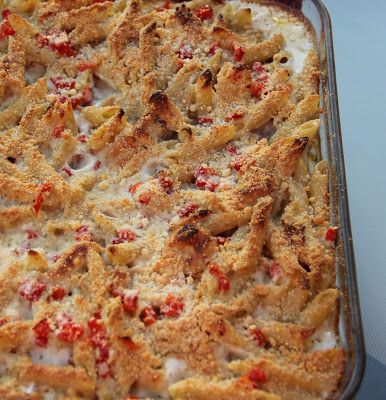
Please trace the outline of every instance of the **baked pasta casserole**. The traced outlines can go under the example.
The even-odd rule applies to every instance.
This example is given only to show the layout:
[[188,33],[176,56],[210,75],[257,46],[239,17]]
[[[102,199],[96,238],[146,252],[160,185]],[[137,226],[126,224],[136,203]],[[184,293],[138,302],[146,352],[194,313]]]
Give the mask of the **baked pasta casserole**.
[[335,254],[336,227],[330,226],[327,163],[320,158],[319,127],[319,63],[313,30],[302,16],[271,3],[254,1],[202,0],[164,2],[139,0],[8,0],[0,1],[0,227],[0,398],[5,400],[136,399],[216,400],[308,400],[330,398],[337,389],[344,371],[345,357],[337,330],[340,292],[335,287]]

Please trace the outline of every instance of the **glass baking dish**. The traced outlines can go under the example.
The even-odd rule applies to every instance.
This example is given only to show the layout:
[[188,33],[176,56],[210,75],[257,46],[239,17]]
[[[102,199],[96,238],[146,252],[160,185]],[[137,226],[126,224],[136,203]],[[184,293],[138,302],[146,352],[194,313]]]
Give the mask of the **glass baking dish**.
[[311,24],[315,30],[319,54],[321,62],[321,81],[320,85],[322,113],[320,134],[322,157],[328,161],[330,170],[329,184],[330,188],[331,214],[331,224],[339,227],[339,233],[336,252],[337,276],[337,285],[342,291],[339,326],[340,339],[346,352],[346,361],[345,372],[340,387],[331,399],[338,400],[352,399],[360,385],[365,367],[365,349],[360,310],[353,249],[346,184],[337,93],[331,23],[328,11],[320,0],[276,0],[276,3],[284,4],[296,12],[301,11]]

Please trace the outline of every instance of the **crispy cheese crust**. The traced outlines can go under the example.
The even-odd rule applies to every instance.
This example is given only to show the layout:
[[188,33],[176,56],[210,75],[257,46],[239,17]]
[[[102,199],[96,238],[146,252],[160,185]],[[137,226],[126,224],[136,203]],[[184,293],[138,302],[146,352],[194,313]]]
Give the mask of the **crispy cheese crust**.
[[335,288],[335,228],[329,225],[328,166],[319,156],[319,63],[310,29],[302,19],[281,8],[253,1],[201,0],[166,2],[138,0],[97,1],[93,0],[1,0],[2,18],[0,25],[0,225],[0,393],[1,399],[64,399],[287,400],[326,399],[338,389],[346,361],[337,330],[340,291]]

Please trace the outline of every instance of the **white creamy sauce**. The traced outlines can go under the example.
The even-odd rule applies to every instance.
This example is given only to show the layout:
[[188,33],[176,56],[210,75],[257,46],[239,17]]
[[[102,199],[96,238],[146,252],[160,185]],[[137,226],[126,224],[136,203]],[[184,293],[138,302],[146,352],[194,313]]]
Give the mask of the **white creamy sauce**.
[[32,394],[35,390],[35,386],[34,384],[31,384],[26,386],[22,389],[26,394]]
[[33,315],[30,303],[26,300],[23,300],[17,297],[15,297],[15,298],[8,306],[3,309],[3,315],[10,317],[10,319],[14,321],[23,320],[28,320],[32,319]]
[[316,337],[315,335],[311,339],[313,342],[312,347],[311,345],[310,351],[323,351],[335,348],[337,344],[337,340],[335,332],[331,330],[320,330],[322,331],[316,333]]
[[175,383],[188,377],[189,375],[189,370],[187,365],[185,361],[183,360],[172,357],[166,357],[164,363],[165,374],[168,386],[169,386]]
[[39,79],[44,76],[46,71],[46,67],[42,65],[35,63],[33,63],[26,69],[25,74],[25,78],[26,82],[30,85],[35,83]]
[[266,33],[265,39],[267,39],[278,33],[282,33],[285,38],[285,43],[284,50],[290,54],[289,66],[296,75],[302,71],[305,59],[309,50],[313,49],[313,39],[311,34],[305,27],[303,23],[294,17],[290,16],[284,11],[259,4],[235,1],[231,1],[236,10],[250,8],[252,12],[253,20],[253,27]]
[[91,129],[91,125],[83,116],[78,110],[75,110],[74,113],[74,117],[80,134],[89,134],[89,133]]
[[67,366],[71,355],[69,349],[50,347],[44,348],[37,348],[31,351],[30,353],[33,364],[39,364],[57,366]]
[[115,95],[117,91],[105,82],[102,80],[98,78],[94,78],[93,96],[94,98],[93,104],[95,105],[99,105],[101,101],[108,97]]

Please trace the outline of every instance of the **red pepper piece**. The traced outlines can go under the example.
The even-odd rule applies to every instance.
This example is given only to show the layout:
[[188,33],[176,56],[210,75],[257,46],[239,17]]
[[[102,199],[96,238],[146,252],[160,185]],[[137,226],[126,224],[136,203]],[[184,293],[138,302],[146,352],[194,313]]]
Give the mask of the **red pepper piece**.
[[248,374],[248,377],[251,382],[253,382],[254,386],[257,387],[268,382],[268,379],[265,373],[260,368],[256,367],[255,367],[251,369]]
[[180,218],[183,218],[188,216],[194,213],[198,208],[199,207],[195,204],[189,204],[185,206],[179,211],[179,214]]
[[210,20],[213,19],[214,13],[213,14],[213,9],[209,6],[208,5],[204,5],[204,6],[198,8],[194,10],[195,15],[203,22],[206,20]]
[[331,227],[327,229],[325,236],[325,240],[333,242],[335,242],[337,238],[337,228],[335,227]]
[[124,295],[122,297],[122,304],[125,311],[131,315],[135,315],[137,308],[138,298],[138,294],[134,293],[136,294]]
[[18,293],[20,297],[29,301],[32,302],[39,300],[39,299],[45,290],[46,288],[46,284],[37,280],[33,279],[29,279],[24,282],[20,285],[18,289]]
[[41,321],[32,328],[34,333],[36,345],[40,347],[47,347],[49,339],[50,327],[46,319],[44,319]]
[[234,57],[235,61],[240,62],[242,59],[245,53],[245,51],[243,47],[237,44],[236,44],[232,47],[234,47]]
[[171,318],[179,316],[182,312],[184,308],[184,304],[180,299],[176,298],[173,294],[169,294],[166,299],[164,304],[161,305],[160,310],[161,314],[163,314],[168,317]]
[[157,315],[153,307],[152,306],[148,306],[143,308],[140,314],[140,318],[143,323],[147,326],[154,324],[157,320]]
[[38,185],[37,195],[34,201],[33,208],[36,214],[38,214],[41,208],[44,201],[44,197],[43,195],[44,193],[48,193],[50,192],[52,188],[52,184],[50,183],[44,183],[46,184]]
[[255,329],[251,330],[251,334],[253,337],[253,339],[257,342],[260,347],[264,347],[266,343],[266,338],[261,329],[259,328],[253,328]]
[[54,288],[53,286],[51,293],[51,297],[55,300],[60,300],[64,298],[65,294],[65,290],[64,288],[59,286],[55,286]]
[[158,178],[160,184],[167,194],[169,194],[172,192],[173,188],[173,181],[170,177],[164,176],[162,176]]
[[58,339],[65,342],[72,343],[79,339],[83,334],[84,332],[84,328],[79,324],[70,321],[63,324],[60,328],[57,334]]

